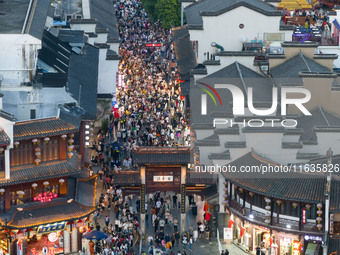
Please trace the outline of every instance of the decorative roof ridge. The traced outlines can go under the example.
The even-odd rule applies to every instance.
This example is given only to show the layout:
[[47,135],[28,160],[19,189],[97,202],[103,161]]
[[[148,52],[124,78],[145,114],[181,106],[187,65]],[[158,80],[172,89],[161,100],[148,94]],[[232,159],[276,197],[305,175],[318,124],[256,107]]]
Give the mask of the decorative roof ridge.
[[254,151],[252,147],[250,154],[251,152],[251,154],[255,159],[260,161],[261,162],[275,166],[279,166],[281,165],[277,163],[268,159],[266,159],[261,156]]
[[51,120],[56,120],[58,119],[63,121],[65,120],[63,120],[58,117],[49,117],[45,118],[35,119],[29,120],[16,122],[14,125],[21,125],[31,123],[35,122],[33,123],[39,122]]

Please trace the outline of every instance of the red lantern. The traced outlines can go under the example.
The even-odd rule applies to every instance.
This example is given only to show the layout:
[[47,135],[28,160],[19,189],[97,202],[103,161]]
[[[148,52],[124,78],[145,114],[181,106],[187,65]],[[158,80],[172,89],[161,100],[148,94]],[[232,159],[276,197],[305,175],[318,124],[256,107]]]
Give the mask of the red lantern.
[[184,100],[185,98],[185,96],[181,96],[181,100]]

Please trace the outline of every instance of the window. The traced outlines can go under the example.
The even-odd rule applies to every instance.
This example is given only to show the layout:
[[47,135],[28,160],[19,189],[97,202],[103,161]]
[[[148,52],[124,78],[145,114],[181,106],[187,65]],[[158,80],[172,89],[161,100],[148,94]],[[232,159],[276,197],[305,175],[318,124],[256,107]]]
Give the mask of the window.
[[5,172],[5,163],[4,156],[4,152],[0,152],[0,174],[3,172]]
[[36,117],[36,110],[35,109],[31,109],[30,112],[30,119],[35,119]]
[[[27,190],[22,190],[12,191],[11,194],[11,205],[18,205],[30,202],[32,201],[32,196],[31,189],[25,189]],[[23,193],[21,192],[19,191],[23,191]]]
[[18,146],[10,150],[10,165],[13,166],[23,165],[28,164],[33,164],[34,162],[33,152],[34,153],[33,147],[31,142],[21,142]]

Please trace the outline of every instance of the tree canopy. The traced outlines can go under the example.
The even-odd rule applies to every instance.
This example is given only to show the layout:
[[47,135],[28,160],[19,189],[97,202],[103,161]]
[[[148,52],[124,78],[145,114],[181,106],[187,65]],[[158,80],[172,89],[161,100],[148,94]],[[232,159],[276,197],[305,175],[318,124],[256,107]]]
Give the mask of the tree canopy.
[[158,19],[161,21],[162,27],[167,28],[171,28],[171,26],[175,27],[180,25],[181,15],[181,3],[177,0],[142,0],[144,7],[147,12],[149,16],[153,21],[157,21]]

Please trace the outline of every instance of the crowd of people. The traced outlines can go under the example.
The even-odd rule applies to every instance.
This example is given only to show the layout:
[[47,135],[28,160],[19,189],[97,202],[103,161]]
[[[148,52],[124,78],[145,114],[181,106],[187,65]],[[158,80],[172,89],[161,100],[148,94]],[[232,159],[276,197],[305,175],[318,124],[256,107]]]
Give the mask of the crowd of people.
[[[105,232],[108,236],[108,238],[96,243],[96,254],[113,255],[124,254],[128,254],[132,255],[135,254],[134,248],[134,241],[138,235],[139,229],[139,223],[138,219],[139,205],[138,201],[133,204],[133,196],[123,196],[122,189],[118,186],[109,185],[106,193],[102,193],[100,197],[96,212],[94,216],[91,228]],[[101,226],[97,220],[101,217],[105,217],[105,225]],[[109,214],[110,211],[114,211],[114,219],[110,219]],[[109,209],[107,213],[103,213],[105,209]]]
[[[167,29],[162,28],[160,22],[152,23],[139,0],[131,1],[116,0],[114,4],[115,6],[118,23],[120,37],[122,41],[119,54],[122,58],[119,65],[119,72],[124,78],[124,82],[121,87],[117,86],[117,107],[112,115],[110,130],[116,137],[118,141],[126,145],[127,157],[133,147],[142,146],[188,146],[190,143],[190,132],[188,118],[189,110],[181,99],[180,85],[177,81],[175,70],[170,69],[170,64],[174,59],[174,53],[171,44],[171,32]],[[163,46],[157,47],[147,47],[146,43],[155,43],[158,42]]]
[[[119,66],[119,73],[123,76],[124,82],[122,86],[117,88],[117,106],[111,113],[108,134],[100,130],[97,135],[93,148],[97,155],[91,158],[92,165],[99,166],[98,177],[104,191],[100,196],[97,209],[92,221],[92,228],[107,233],[109,238],[96,243],[96,254],[114,255],[127,254],[135,254],[135,243],[139,236],[139,227],[140,197],[124,196],[121,188],[115,185],[113,180],[114,172],[122,168],[128,168],[132,166],[131,150],[136,147],[143,146],[190,146],[190,135],[189,122],[190,110],[181,98],[180,85],[174,69],[170,68],[170,63],[174,61],[174,53],[171,44],[171,32],[167,29],[162,29],[160,22],[152,23],[139,0],[113,0],[117,18],[120,37],[122,41],[119,52],[121,59]],[[200,235],[200,226],[180,234],[178,219],[172,215],[171,209],[180,207],[180,199],[175,195],[170,197],[157,192],[148,196],[146,207],[146,225],[152,224],[155,233],[147,238],[147,255],[167,251],[174,255],[173,247],[178,247],[178,254],[186,254],[187,248],[192,251],[192,245]],[[124,152],[116,155],[116,151],[108,148],[107,135],[115,140],[124,147]],[[157,42],[161,43],[161,47],[146,47],[149,42],[153,43]],[[100,225],[98,219],[105,216],[105,225]],[[110,219],[110,212],[114,215],[114,219]]]

